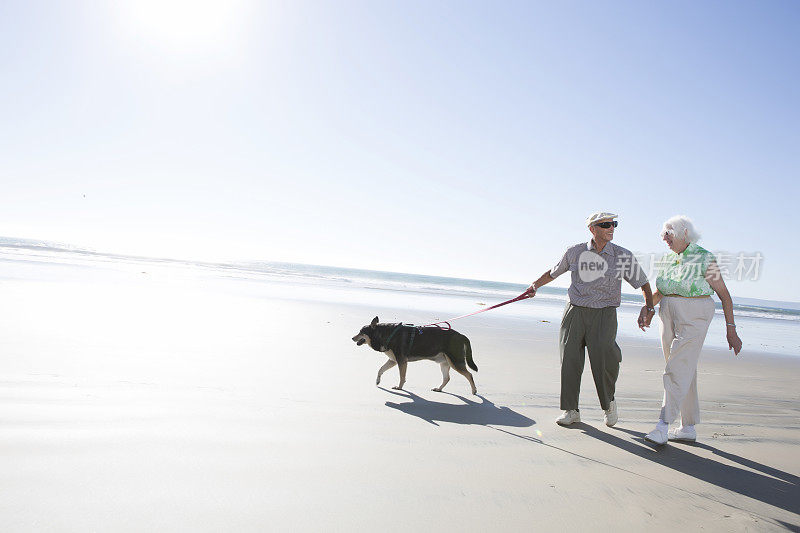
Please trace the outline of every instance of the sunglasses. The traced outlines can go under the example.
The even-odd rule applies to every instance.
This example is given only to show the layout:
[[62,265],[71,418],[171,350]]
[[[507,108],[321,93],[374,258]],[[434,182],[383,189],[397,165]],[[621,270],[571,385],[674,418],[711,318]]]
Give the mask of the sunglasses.
[[594,226],[606,229],[613,227],[617,227],[618,225],[618,221],[612,221],[610,222],[605,222],[594,224]]

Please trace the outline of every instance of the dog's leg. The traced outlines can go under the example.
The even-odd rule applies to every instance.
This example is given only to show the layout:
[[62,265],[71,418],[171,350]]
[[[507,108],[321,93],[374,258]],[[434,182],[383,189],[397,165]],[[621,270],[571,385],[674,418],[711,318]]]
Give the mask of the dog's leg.
[[382,365],[378,372],[376,381],[376,385],[380,384],[382,374],[387,370],[391,368],[397,364],[394,360],[389,359],[384,365]]
[[457,371],[465,377],[469,382],[471,386],[473,395],[477,395],[477,391],[472,374],[465,368],[459,368],[455,367]]
[[450,364],[446,361],[440,363],[440,367],[443,377],[443,381],[441,385],[437,388],[431,389],[436,392],[441,392],[450,379]]
[[397,363],[399,368],[400,380],[399,385],[392,389],[398,390],[402,390],[406,379],[407,360],[402,361]]

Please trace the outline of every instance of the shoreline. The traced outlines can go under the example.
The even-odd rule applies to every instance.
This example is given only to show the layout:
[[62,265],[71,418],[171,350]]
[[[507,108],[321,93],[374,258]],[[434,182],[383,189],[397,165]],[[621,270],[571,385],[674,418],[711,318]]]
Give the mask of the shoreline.
[[[89,273],[110,283],[140,283],[144,277],[156,282],[204,283],[210,285],[224,285],[228,291],[231,282],[256,290],[268,297],[309,300],[345,301],[382,306],[385,302],[410,309],[424,306],[440,319],[480,309],[480,304],[490,305],[517,295],[523,287],[510,283],[367,271],[343,268],[256,262],[244,263],[209,263],[97,254],[70,259],[73,252],[37,248],[22,255],[8,254],[0,245],[0,262],[6,266],[3,278],[7,281],[32,279],[56,281],[84,279]],[[800,320],[792,319],[800,311],[785,308],[786,316],[767,318],[748,300],[744,314],[734,306],[746,353],[763,352],[788,354],[800,357]],[[566,299],[565,289],[544,287],[539,297],[492,311],[510,316],[521,316],[553,322],[560,319]],[[620,321],[619,335],[632,338],[640,338],[635,322],[638,306],[624,298],[618,310]],[[714,320],[706,340],[708,347],[726,347],[720,320]],[[658,314],[651,329],[658,330]],[[433,316],[423,318],[421,323],[430,323]],[[717,309],[717,318],[722,319],[721,311]]]

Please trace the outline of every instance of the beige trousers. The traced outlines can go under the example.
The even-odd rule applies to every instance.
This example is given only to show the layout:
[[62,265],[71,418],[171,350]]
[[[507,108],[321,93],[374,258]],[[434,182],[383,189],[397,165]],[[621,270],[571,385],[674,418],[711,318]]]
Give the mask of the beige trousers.
[[683,426],[698,424],[700,420],[697,384],[697,365],[702,347],[715,310],[714,302],[711,297],[693,298],[686,298],[674,296],[664,296],[660,303],[659,315],[661,320],[661,331],[662,347],[666,362],[663,378],[664,392],[660,419],[667,423],[673,423],[680,414]]

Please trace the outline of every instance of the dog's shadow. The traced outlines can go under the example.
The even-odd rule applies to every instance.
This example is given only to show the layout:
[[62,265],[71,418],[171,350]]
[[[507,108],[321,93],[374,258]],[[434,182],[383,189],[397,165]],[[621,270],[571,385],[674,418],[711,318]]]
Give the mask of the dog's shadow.
[[386,402],[386,406],[422,419],[429,423],[438,426],[438,422],[446,422],[459,424],[482,425],[495,425],[515,427],[529,427],[535,424],[535,421],[505,406],[497,406],[485,397],[478,395],[480,402],[474,401],[459,395],[445,392],[438,393],[452,396],[461,400],[463,404],[453,404],[428,400],[406,390],[392,390],[382,387],[378,388],[395,395],[410,399],[413,401],[401,403]]

